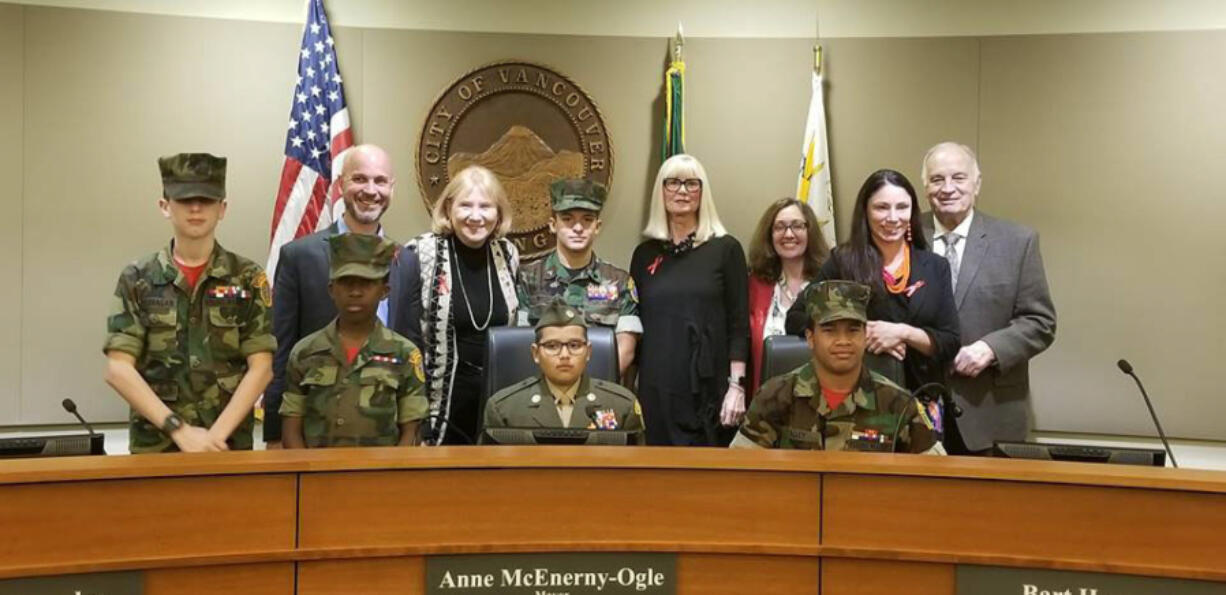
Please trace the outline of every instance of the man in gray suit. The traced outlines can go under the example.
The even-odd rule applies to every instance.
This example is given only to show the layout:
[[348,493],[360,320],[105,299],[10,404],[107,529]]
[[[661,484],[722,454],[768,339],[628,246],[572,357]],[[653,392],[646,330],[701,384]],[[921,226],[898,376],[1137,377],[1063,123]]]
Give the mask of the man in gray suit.
[[1029,228],[989,216],[975,209],[982,179],[976,156],[967,146],[946,141],[930,148],[923,161],[922,178],[934,217],[929,232],[934,251],[950,262],[963,345],[954,359],[949,385],[964,414],[945,429],[949,454],[988,454],[994,441],[1025,441],[1031,425],[1028,361],[1051,345],[1055,338],[1056,316],[1045,276],[1037,233]]
[[[273,287],[273,330],[278,342],[273,365],[273,379],[265,391],[263,403],[265,413],[263,435],[270,448],[278,448],[281,438],[281,422],[279,410],[285,385],[286,366],[290,352],[298,341],[328,324],[338,314],[328,292],[329,276],[329,250],[328,237],[347,232],[382,235],[380,220],[391,204],[395,182],[390,156],[382,148],[372,145],[359,145],[349,149],[341,173],[341,190],[345,208],[342,217],[327,228],[283,245],[280,251]],[[379,304],[378,315],[386,325],[388,319],[389,301],[395,301],[395,293]]]

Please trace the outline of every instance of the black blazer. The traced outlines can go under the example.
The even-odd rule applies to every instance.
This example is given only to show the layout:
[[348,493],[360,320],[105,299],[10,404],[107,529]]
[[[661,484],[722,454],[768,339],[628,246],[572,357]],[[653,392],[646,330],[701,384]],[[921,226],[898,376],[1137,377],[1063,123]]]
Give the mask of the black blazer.
[[[290,353],[297,342],[330,323],[338,315],[329,292],[330,262],[328,238],[338,233],[338,225],[334,223],[328,228],[285,244],[280,249],[273,290],[273,330],[278,343],[273,366],[273,379],[264,392],[265,417],[263,424],[264,441],[276,441],[281,439],[281,421],[279,410],[285,388],[285,372]],[[393,280],[388,303],[388,318],[389,324],[395,314],[398,287]]]
[[[959,322],[952,289],[950,268],[946,260],[929,251],[912,249],[910,284],[925,283],[910,297],[892,294],[880,295],[875,291],[868,308],[868,319],[904,323],[920,329],[928,334],[934,346],[933,356],[926,356],[913,349],[908,349],[904,364],[907,388],[914,389],[927,382],[945,382],[947,370],[960,348]],[[802,337],[808,322],[804,306],[809,289],[807,288],[788,311],[786,322],[786,333]],[[839,250],[836,250],[822,267],[810,288],[819,281],[846,279],[839,271]]]

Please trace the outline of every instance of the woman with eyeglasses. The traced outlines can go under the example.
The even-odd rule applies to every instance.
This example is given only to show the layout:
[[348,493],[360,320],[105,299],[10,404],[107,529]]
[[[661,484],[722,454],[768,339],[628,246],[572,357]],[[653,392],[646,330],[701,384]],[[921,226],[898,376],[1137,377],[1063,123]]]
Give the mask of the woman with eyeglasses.
[[638,392],[650,445],[725,446],[745,412],[745,383],[748,346],[747,271],[742,247],[720,222],[706,172],[696,158],[681,153],[666,160],[659,169],[652,194],[649,220],[643,234],[648,238],[635,249],[629,269],[637,290],[643,333],[636,359],[639,363]]
[[816,277],[829,252],[815,215],[808,205],[793,198],[783,198],[772,203],[766,210],[756,226],[749,252],[749,278],[748,282],[749,324],[752,365],[748,392],[751,397],[762,381],[761,372],[764,341],[766,337],[785,334],[786,314],[800,294]]

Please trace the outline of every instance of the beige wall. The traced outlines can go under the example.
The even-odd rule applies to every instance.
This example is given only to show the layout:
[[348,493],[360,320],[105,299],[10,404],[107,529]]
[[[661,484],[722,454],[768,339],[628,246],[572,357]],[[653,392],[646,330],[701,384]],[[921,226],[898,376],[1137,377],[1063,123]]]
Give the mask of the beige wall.
[[[1225,351],[1208,333],[1226,323],[1213,299],[1225,286],[1219,273],[1226,242],[1212,222],[1221,218],[1224,203],[1207,176],[1225,154],[1226,77],[1217,57],[1226,55],[1226,32],[826,40],[833,176],[841,230],[860,181],[875,168],[895,167],[916,178],[923,149],[950,137],[979,147],[987,174],[982,207],[1039,229],[1061,321],[1057,344],[1034,365],[1038,420],[1043,429],[1147,433],[1142,407],[1113,361],[1128,356],[1148,381],[1171,434],[1220,438],[1224,415],[1214,413],[1218,392],[1203,374]],[[206,150],[230,156],[230,212],[219,233],[226,246],[263,261],[301,25],[0,5],[0,77],[19,84],[0,86],[0,133],[25,142],[0,144],[0,174],[24,191],[7,193],[0,270],[19,282],[0,287],[0,311],[13,330],[0,340],[0,425],[65,421],[57,402],[72,395],[92,419],[122,419],[125,407],[100,381],[103,320],[116,275],[124,263],[165,243],[168,229],[153,207],[159,188],[154,157],[179,150]],[[658,159],[660,82],[667,44],[662,37],[606,37],[344,28],[335,33],[357,138],[387,146],[398,163],[400,183],[386,226],[401,240],[427,228],[411,160],[424,113],[438,92],[462,72],[488,62],[512,58],[543,62],[569,75],[594,97],[607,120],[616,157],[613,189],[599,252],[625,265],[644,219],[644,198]],[[723,218],[745,243],[764,204],[791,192],[808,95],[811,39],[694,38],[688,44],[688,146],[709,168]],[[1169,317],[1156,319],[1153,304],[1162,304]]]
[[[673,34],[678,20],[684,23],[686,33],[695,37],[813,38],[820,18],[820,35],[829,38],[862,37],[935,37],[1138,31],[1198,30],[1226,28],[1226,6],[1219,0],[758,0],[749,3],[743,0],[620,0],[613,2],[598,0],[345,0],[326,3],[334,25],[369,28],[644,37],[661,37]],[[306,0],[10,0],[20,4],[229,19],[300,23],[305,15]]]
[[0,81],[5,81],[0,86],[0,180],[6,180],[6,191],[0,192],[0,211],[7,215],[0,218],[0,277],[11,281],[0,286],[0,329],[5,329],[0,335],[0,425],[19,419],[20,395],[22,292],[20,280],[22,269],[22,231],[24,174],[23,159],[24,36],[21,18],[22,8],[0,4]]
[[1134,383],[1115,368],[1117,358],[1129,359],[1147,386],[1166,430],[1176,435],[1226,439],[1226,411],[1218,372],[1226,359],[1221,333],[1226,327],[1222,297],[1226,291],[1226,196],[1219,176],[1226,153],[1226,66],[1226,32],[1137,34],[1000,38],[983,40],[980,148],[985,173],[983,209],[1036,227],[1042,235],[1044,256],[1059,316],[1058,341],[1035,367],[1038,424],[1045,429],[1152,434],[1152,425]]

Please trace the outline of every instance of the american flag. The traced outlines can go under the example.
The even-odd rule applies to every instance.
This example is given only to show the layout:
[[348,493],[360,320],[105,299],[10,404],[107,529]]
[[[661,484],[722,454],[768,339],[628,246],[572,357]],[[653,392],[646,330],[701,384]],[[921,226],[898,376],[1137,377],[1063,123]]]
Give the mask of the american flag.
[[309,14],[304,30],[284,152],[285,158],[271,224],[270,252],[266,270],[270,279],[274,279],[280,247],[297,238],[329,226],[343,210],[343,202],[339,200],[339,176],[347,150],[353,145],[353,137],[337,62],[334,39],[331,35],[322,0],[310,0]]

